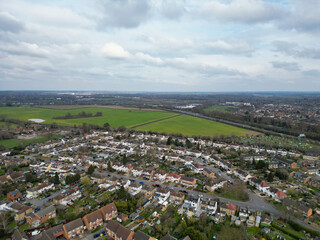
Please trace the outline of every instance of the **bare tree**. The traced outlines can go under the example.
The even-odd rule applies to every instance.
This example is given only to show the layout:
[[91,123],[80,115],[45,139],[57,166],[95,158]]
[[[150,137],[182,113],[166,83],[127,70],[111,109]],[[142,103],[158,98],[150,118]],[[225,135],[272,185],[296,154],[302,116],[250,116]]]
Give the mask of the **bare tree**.
[[9,229],[10,218],[9,213],[10,212],[2,212],[4,213],[0,213],[0,229],[3,229],[5,234],[6,233],[7,233]]

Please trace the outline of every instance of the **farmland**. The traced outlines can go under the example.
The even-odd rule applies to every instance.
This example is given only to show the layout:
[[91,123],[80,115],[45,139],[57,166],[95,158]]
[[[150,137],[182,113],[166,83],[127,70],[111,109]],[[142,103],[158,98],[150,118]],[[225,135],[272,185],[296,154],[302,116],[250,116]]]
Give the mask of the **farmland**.
[[180,133],[187,136],[198,135],[214,136],[221,135],[230,135],[243,136],[247,134],[252,135],[257,133],[255,132],[225,124],[216,122],[194,117],[183,115],[177,117],[149,124],[136,128],[137,130],[146,131],[150,131],[170,133]]
[[0,140],[0,145],[1,145],[7,148],[12,148],[18,146],[26,146],[30,144],[40,143],[45,142],[49,140],[58,139],[62,136],[61,135],[53,134],[55,135],[41,136],[37,137],[28,139],[14,139]]
[[237,110],[238,108],[237,106],[233,106],[221,105],[214,105],[212,106],[206,107],[204,110],[206,113],[214,111],[230,112],[233,112]]
[[[11,107],[0,108],[0,117],[4,117],[12,119],[18,119],[24,121],[28,121],[28,119],[41,119],[45,120],[44,124],[48,124],[55,123],[59,125],[70,126],[78,125],[79,126],[84,123],[97,125],[101,126],[108,122],[112,127],[124,126],[128,128],[135,128],[136,130],[161,132],[170,133],[180,133],[187,136],[198,135],[214,136],[221,135],[231,135],[244,136],[247,134],[252,135],[256,133],[252,131],[225,124],[198,118],[184,115],[179,116],[175,113],[160,111],[145,110],[122,108],[92,107],[76,108],[64,109],[40,108],[31,107],[27,108]],[[82,112],[96,114],[97,112],[101,112],[103,116],[88,118],[64,119],[53,119],[53,117],[62,117],[69,113],[72,115],[76,115]]]
[[[28,119],[41,119],[45,120],[45,124],[57,123],[57,124],[66,126],[81,125],[84,123],[98,125],[102,126],[106,123],[108,123],[113,127],[125,126],[129,128],[136,125],[168,117],[174,115],[173,113],[158,111],[145,111],[141,110],[121,109],[116,109],[96,107],[77,108],[73,109],[65,110],[57,109],[35,108],[3,107],[5,108],[0,108],[0,117],[4,117],[14,119],[18,119],[24,121],[28,121]],[[101,117],[88,118],[70,119],[53,119],[53,117],[62,117],[69,113],[72,115],[76,115],[82,112],[95,114],[99,112],[103,113]]]

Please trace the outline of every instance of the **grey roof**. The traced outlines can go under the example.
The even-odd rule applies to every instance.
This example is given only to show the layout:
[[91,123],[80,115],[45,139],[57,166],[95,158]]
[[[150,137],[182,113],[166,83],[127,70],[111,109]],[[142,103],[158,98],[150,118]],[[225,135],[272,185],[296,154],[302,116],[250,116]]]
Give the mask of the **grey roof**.
[[76,228],[83,226],[83,222],[81,218],[79,218],[75,220],[68,223],[63,226],[67,232],[69,232]]
[[160,239],[161,240],[176,240],[176,238],[172,237],[168,232],[165,236]]
[[149,240],[150,236],[149,236],[145,233],[139,230],[135,233],[134,238],[134,240]]
[[13,240],[18,240],[29,239],[26,234],[22,231],[21,231],[18,229],[16,229],[13,234],[12,237]]
[[52,212],[56,210],[56,208],[52,205],[50,206],[45,208],[41,210],[36,213],[35,214],[41,218],[42,218],[47,215],[48,215]]

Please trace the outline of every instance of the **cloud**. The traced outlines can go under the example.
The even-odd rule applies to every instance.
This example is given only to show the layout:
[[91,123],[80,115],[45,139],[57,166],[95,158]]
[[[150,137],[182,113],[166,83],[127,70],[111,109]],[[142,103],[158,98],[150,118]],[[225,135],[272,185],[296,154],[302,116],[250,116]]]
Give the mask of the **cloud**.
[[296,1],[292,1],[295,3],[292,9],[283,20],[279,22],[279,24],[280,28],[287,29],[294,29],[300,31],[305,31],[309,32],[314,31],[319,31],[320,29],[320,1],[318,0],[294,0]]
[[303,74],[310,77],[318,77],[319,79],[320,75],[320,71],[316,69],[311,69],[309,70],[303,71]]
[[299,45],[285,41],[274,41],[273,44],[274,48],[275,47],[274,51],[279,52],[286,55],[295,57],[299,58],[303,58],[320,59],[320,49],[318,48],[300,47]]
[[244,23],[248,24],[253,23],[265,22],[273,20],[280,18],[282,13],[282,9],[277,5],[273,3],[267,2],[260,0],[234,0],[224,3],[217,1],[213,1],[209,3],[204,5],[202,9],[198,13],[198,17],[203,17],[209,20],[216,20],[230,22]]
[[143,22],[147,20],[150,12],[151,8],[150,4],[148,0],[101,0],[100,4],[102,11],[102,17],[99,21],[99,28],[103,29],[107,29],[109,27],[130,28],[134,28],[138,26]]
[[161,4],[160,10],[163,15],[167,18],[172,20],[179,19],[185,12],[186,14],[186,10],[184,6],[186,4],[182,1],[174,0],[163,0]]
[[17,42],[16,44],[12,43],[6,44],[1,44],[0,47],[0,51],[10,54],[17,55],[23,55],[31,57],[35,57],[42,58],[48,56],[50,53],[50,51],[34,43],[22,42]]
[[163,64],[163,60],[162,62],[161,58],[156,57],[152,57],[151,55],[140,52],[139,52],[135,54],[136,58],[139,60],[149,63],[158,64],[158,65]]
[[124,48],[117,44],[112,42],[109,42],[104,45],[101,50],[104,55],[112,59],[125,59],[130,57],[130,53],[124,49]]
[[16,33],[21,32],[23,29],[24,31],[24,24],[21,22],[16,18],[9,13],[7,12],[0,12],[0,31]]
[[299,67],[298,63],[294,62],[284,62],[278,61],[275,61],[271,62],[271,63],[274,68],[282,69],[290,71],[296,71],[300,70],[300,65]]
[[239,42],[241,41],[233,42],[228,42],[221,40],[217,40],[215,41],[207,42],[203,44],[203,47],[204,53],[209,54],[242,54],[249,55],[253,52],[253,48],[248,44],[245,42]]

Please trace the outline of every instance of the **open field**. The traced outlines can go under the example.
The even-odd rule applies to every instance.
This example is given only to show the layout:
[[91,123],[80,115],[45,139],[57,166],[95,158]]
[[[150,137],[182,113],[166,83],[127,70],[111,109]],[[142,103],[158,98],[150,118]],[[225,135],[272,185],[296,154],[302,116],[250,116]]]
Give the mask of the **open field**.
[[2,145],[7,148],[11,148],[19,146],[23,146],[22,147],[26,146],[30,144],[41,143],[45,142],[49,140],[58,139],[63,136],[54,134],[55,135],[46,136],[42,136],[28,139],[22,140],[24,139],[16,139],[0,140],[0,145]]
[[115,105],[46,105],[42,106],[37,107],[39,108],[49,109],[68,110],[76,109],[93,108],[101,108],[116,109],[135,110],[149,111],[156,112],[163,112],[165,111],[158,109],[144,108],[140,109],[142,108],[127,107]]
[[[169,117],[176,114],[167,112],[159,111],[149,111],[137,110],[121,109],[117,109],[94,107],[89,108],[89,107],[65,110],[58,109],[36,108],[2,107],[4,108],[0,108],[0,117],[4,116],[7,118],[17,119],[25,121],[28,121],[28,119],[36,118],[45,120],[44,124],[50,124],[55,122],[60,125],[70,126],[77,125],[82,125],[83,123],[99,125],[101,126],[108,123],[113,127],[125,126],[129,128],[133,126],[163,118]],[[82,112],[95,114],[98,112],[103,112],[101,117],[84,118],[72,119],[53,119],[53,117],[64,116],[68,113],[72,115],[76,115]]]
[[11,129],[9,130],[14,129],[18,126],[16,124],[5,122],[0,122],[0,129]]
[[231,112],[232,112],[236,111],[238,108],[237,106],[233,106],[221,105],[212,105],[214,106],[207,107],[203,110],[208,113],[208,112],[215,111]]
[[136,128],[137,130],[146,131],[150,131],[170,133],[180,133],[184,135],[190,136],[195,135],[213,136],[222,135],[232,135],[243,136],[247,134],[250,135],[259,134],[256,132],[248,130],[217,122],[207,120],[190,116],[182,115],[177,117],[149,124]]
[[[257,134],[256,132],[225,124],[199,118],[183,115],[179,116],[175,113],[160,111],[125,109],[119,108],[91,107],[78,108],[66,110],[59,109],[37,108],[32,107],[28,108],[10,107],[0,108],[0,117],[4,116],[4,117],[26,121],[29,119],[43,119],[45,120],[44,124],[48,124],[55,123],[66,126],[81,125],[84,123],[97,125],[101,126],[108,122],[112,127],[126,126],[125,127],[130,128],[134,127],[136,130],[162,132],[169,133],[180,133],[187,136],[198,135],[208,136],[227,135],[245,136],[247,134],[252,135]],[[99,112],[103,113],[101,117],[82,118],[70,119],[53,119],[53,117],[64,116],[68,113],[72,115],[76,115],[82,112],[95,114]],[[64,106],[58,106],[61,108]]]

